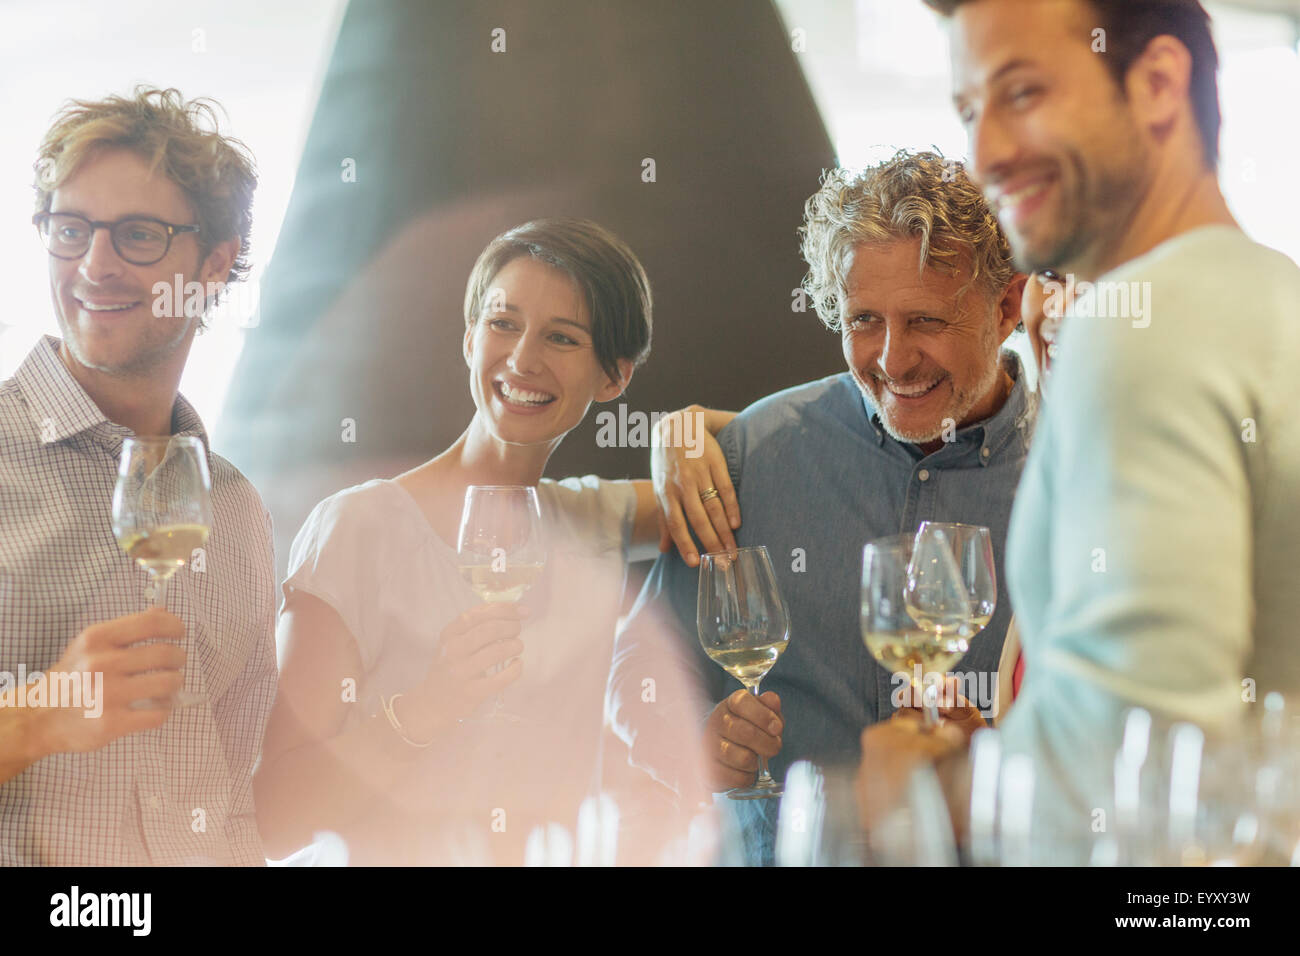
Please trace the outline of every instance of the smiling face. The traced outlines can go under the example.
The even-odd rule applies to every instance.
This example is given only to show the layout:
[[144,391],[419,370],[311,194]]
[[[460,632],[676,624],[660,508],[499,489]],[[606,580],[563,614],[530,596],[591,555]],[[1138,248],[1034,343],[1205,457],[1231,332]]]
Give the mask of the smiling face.
[[999,359],[1000,346],[1017,324],[1020,283],[1015,281],[1001,300],[994,301],[976,285],[957,297],[967,278],[964,272],[950,277],[928,265],[919,276],[920,239],[856,246],[848,263],[846,288],[841,301],[842,346],[849,370],[878,411],[886,430],[898,440],[925,445],[942,437],[948,418],[959,427],[987,418],[999,409],[1007,394]]
[[1091,271],[1090,264],[1101,261],[1133,219],[1148,182],[1148,150],[1140,130],[1122,94],[1092,44],[1093,17],[1085,0],[983,0],[962,5],[952,18],[953,98],[970,140],[973,174],[1001,221],[1021,270]]
[[470,387],[480,418],[498,440],[511,444],[532,444],[556,441],[582,421],[592,401],[610,401],[621,393],[632,373],[631,361],[619,360],[625,382],[615,382],[601,369],[593,349],[591,317],[577,284],[565,272],[525,255],[509,261],[492,279],[483,312],[466,333],[465,350],[470,372]]
[[[199,270],[200,250],[195,234],[177,234],[162,261],[142,267],[124,261],[114,249],[108,228],[96,229],[90,247],[80,259],[48,258],[52,297],[66,350],[71,360],[86,368],[114,375],[140,375],[177,361],[183,362],[196,327],[196,317],[154,316],[152,288],[157,281],[172,287],[178,273],[184,282],[225,279],[220,260],[224,252],[215,252]],[[51,198],[51,212],[77,213],[92,221],[114,221],[131,216],[148,217],[179,225],[193,223],[193,213],[179,187],[162,173],[150,174],[148,162],[131,151],[107,150],[89,159]]]

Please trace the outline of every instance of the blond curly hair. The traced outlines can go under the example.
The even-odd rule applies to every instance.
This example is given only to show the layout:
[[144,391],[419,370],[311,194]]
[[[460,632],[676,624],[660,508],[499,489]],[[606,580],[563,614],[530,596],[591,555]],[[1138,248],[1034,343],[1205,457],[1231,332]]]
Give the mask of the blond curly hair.
[[179,90],[138,86],[130,97],[113,95],[98,101],[72,100],[58,113],[42,141],[35,164],[36,212],[49,212],[53,193],[101,150],[119,148],[135,152],[177,184],[195,211],[203,257],[219,243],[238,237],[241,245],[226,280],[231,283],[248,277],[248,252],[252,221],[252,202],[257,180],[253,158],[244,143],[218,133],[218,103],[203,98],[186,101]]

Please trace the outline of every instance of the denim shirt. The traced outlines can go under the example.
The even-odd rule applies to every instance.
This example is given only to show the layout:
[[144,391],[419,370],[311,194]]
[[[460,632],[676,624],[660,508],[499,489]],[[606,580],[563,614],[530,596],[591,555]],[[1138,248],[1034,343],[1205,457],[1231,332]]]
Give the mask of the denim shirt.
[[[858,762],[862,729],[893,714],[890,691],[899,684],[865,649],[859,626],[862,545],[871,538],[914,531],[922,520],[956,521],[990,527],[997,569],[998,597],[995,615],[954,671],[975,673],[990,689],[989,704],[996,700],[995,680],[1002,644],[1011,614],[1003,570],[1003,556],[1013,497],[1027,453],[1035,405],[1015,355],[1004,353],[1015,386],[1001,409],[988,419],[958,430],[954,439],[930,455],[887,434],[876,411],[848,372],[778,392],[751,405],[718,435],[739,500],[742,524],[736,533],[738,546],[766,545],[790,616],[790,644],[760,686],[779,694],[785,723],[782,752],[769,763],[778,781],[798,759],[838,765]],[[655,641],[666,621],[708,700],[714,705],[742,685],[704,655],[695,630],[698,571],[685,565],[675,549],[659,556],[618,638],[607,703],[614,731],[631,747],[631,762],[669,783],[673,775],[649,764],[674,748],[648,742],[641,731],[655,722],[637,693],[637,643]]]

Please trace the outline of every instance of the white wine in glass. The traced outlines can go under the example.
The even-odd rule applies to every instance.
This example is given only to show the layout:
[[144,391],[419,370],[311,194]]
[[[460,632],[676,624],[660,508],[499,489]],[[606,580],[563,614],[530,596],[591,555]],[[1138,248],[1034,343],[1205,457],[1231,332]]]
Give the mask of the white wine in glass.
[[[935,678],[939,680],[968,650],[967,642],[961,637],[922,627],[909,612],[907,601],[908,569],[913,557],[914,535],[897,535],[874,540],[864,545],[863,558],[860,625],[863,639],[869,652],[890,672],[906,680],[918,700],[925,699],[927,687]],[[937,709],[930,702],[922,713],[927,726],[938,722]]]
[[539,579],[544,568],[544,563],[510,564],[506,561],[500,569],[494,568],[491,563],[468,565],[460,564],[460,572],[462,577],[478,597],[486,603],[506,603],[519,601],[527,590]]
[[[165,608],[168,580],[207,542],[212,521],[211,484],[205,448],[200,438],[187,436],[129,437],[123,443],[112,503],[112,526],[118,545],[150,575],[154,606]],[[192,706],[206,702],[205,694],[180,690],[172,701],[175,706]]]
[[[471,485],[466,491],[458,537],[458,566],[461,576],[484,603],[512,603],[521,600],[525,592],[539,580],[545,567],[546,547],[537,489],[531,486],[505,486]],[[486,719],[497,722],[517,722],[520,718],[504,711],[504,695],[498,693],[493,711]]]
[[[739,681],[757,698],[762,680],[786,649],[789,639],[789,617],[778,589],[769,556],[763,545],[726,552],[701,554],[697,608],[697,628],[702,647],[708,656]],[[759,799],[779,796],[784,790],[770,775],[766,758],[760,757],[760,770],[753,787],[728,791],[731,799]]]

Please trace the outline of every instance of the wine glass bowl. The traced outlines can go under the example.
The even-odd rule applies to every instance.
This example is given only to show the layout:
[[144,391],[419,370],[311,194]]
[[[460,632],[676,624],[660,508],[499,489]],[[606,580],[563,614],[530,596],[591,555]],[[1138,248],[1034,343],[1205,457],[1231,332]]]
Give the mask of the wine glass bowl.
[[996,575],[990,532],[986,527],[959,523],[923,521],[918,529],[908,570],[907,604],[909,613],[922,628],[942,634],[956,634],[967,641],[986,628],[996,609],[997,594]]
[[[768,552],[764,546],[752,546],[725,552],[701,554],[697,608],[697,628],[702,648],[711,659],[740,682],[757,698],[762,680],[786,649],[789,638],[789,617],[778,588]],[[754,787],[729,791],[730,799],[760,799],[780,796],[782,789],[771,776],[765,758],[760,758],[760,769]]]

